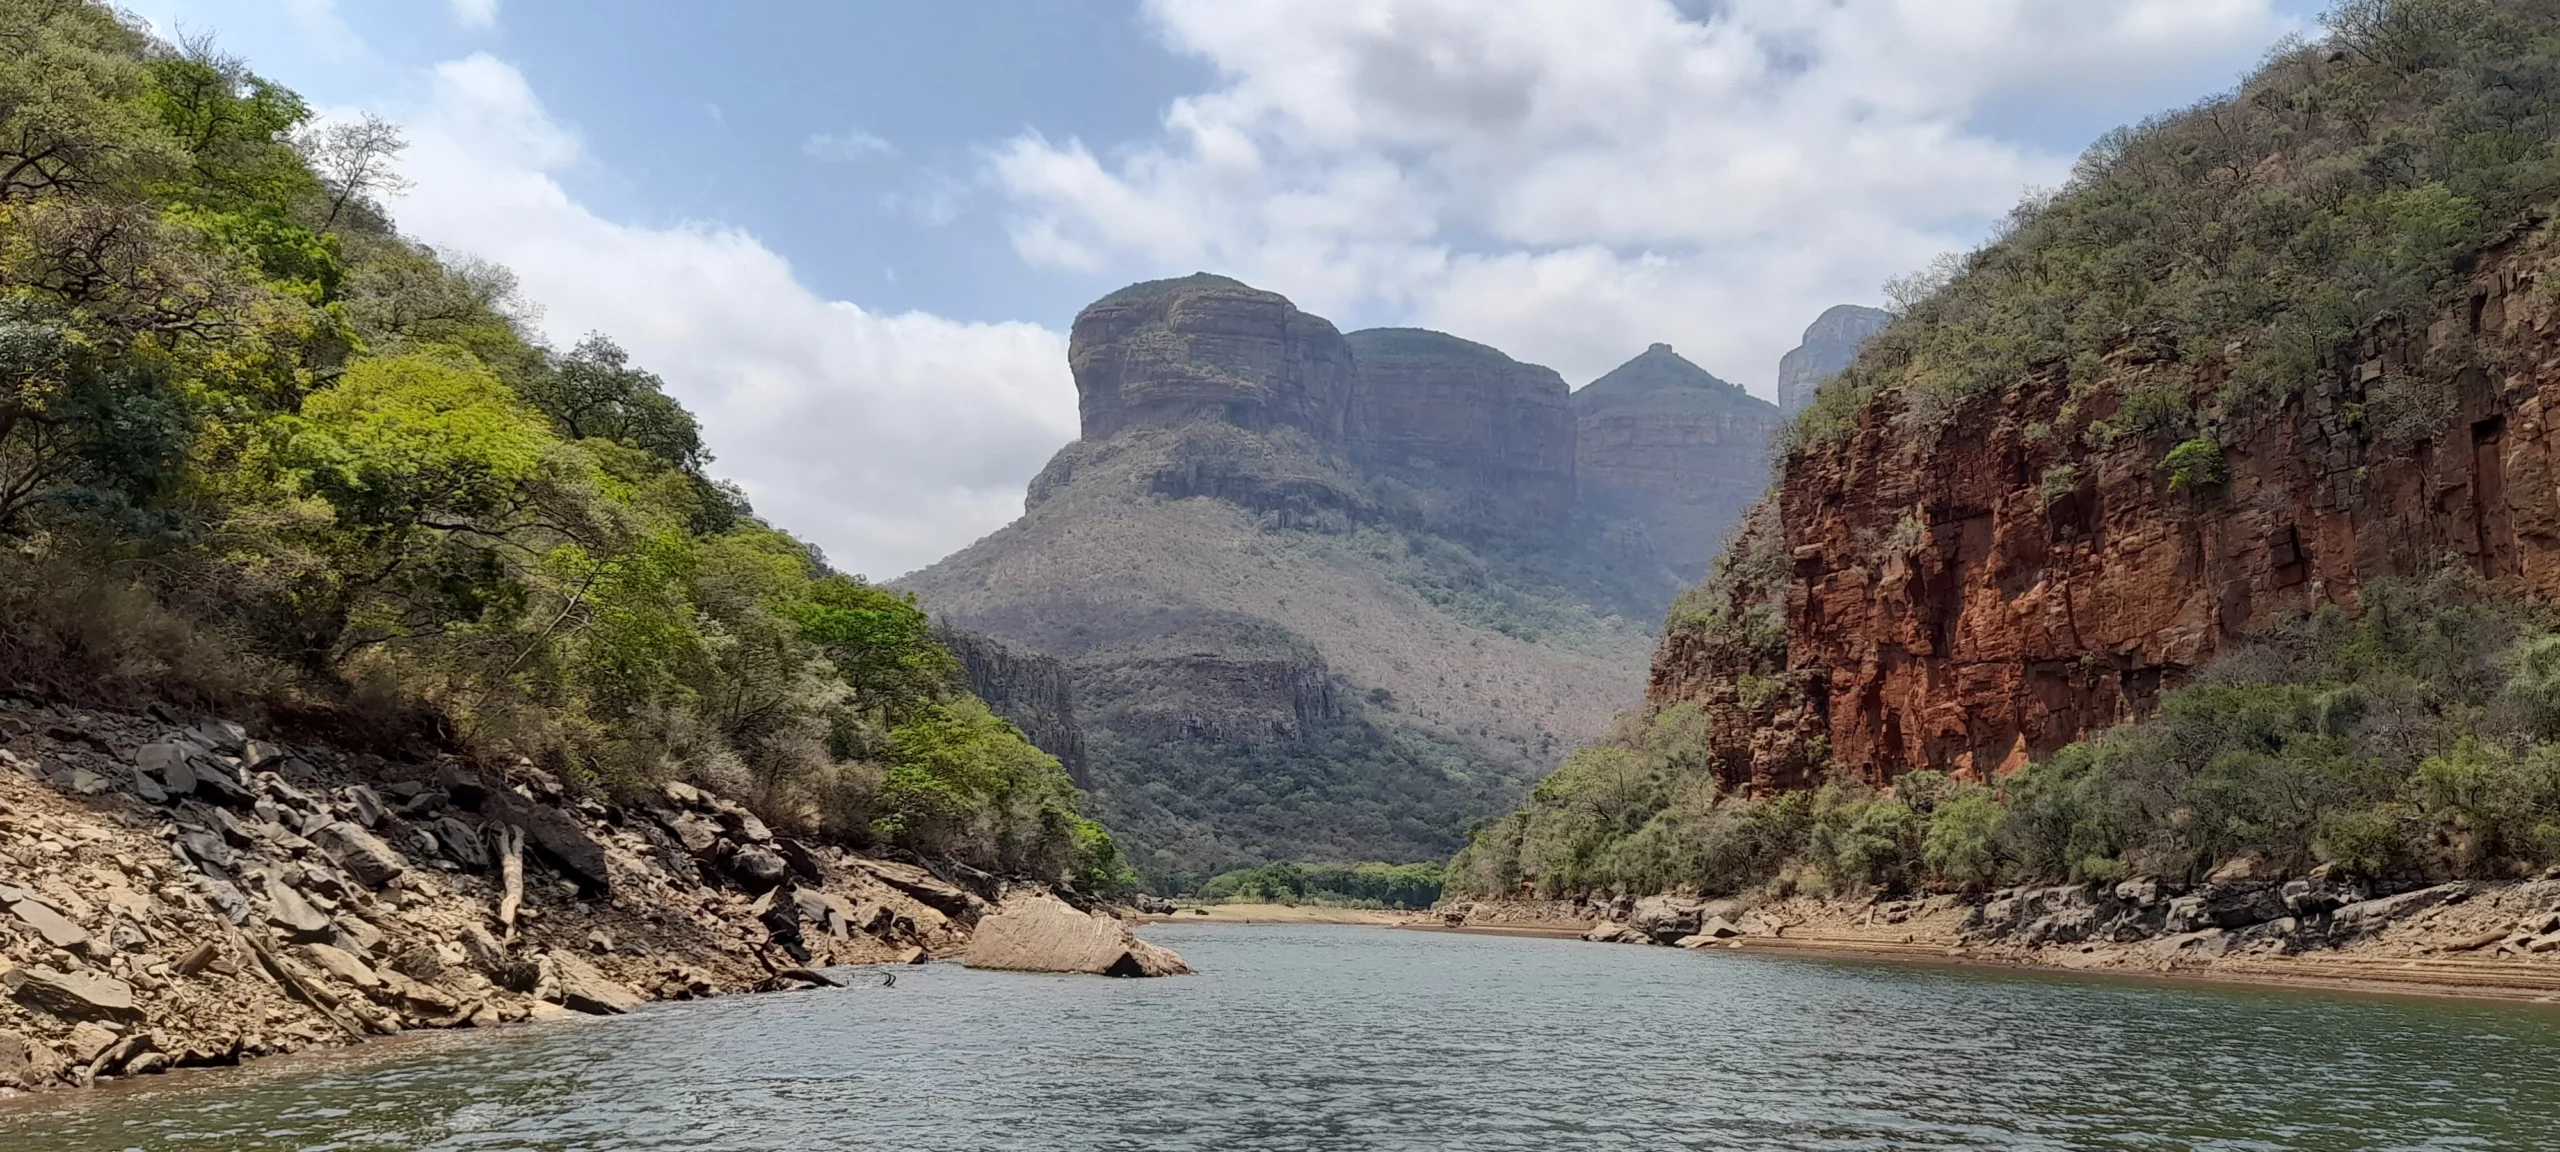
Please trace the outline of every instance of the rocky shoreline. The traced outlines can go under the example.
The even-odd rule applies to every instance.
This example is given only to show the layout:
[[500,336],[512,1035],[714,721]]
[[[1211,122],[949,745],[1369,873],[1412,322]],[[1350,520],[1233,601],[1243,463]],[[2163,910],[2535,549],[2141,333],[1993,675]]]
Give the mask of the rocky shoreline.
[[1653,896],[1599,901],[1478,900],[1449,902],[1440,909],[1442,928],[1574,936],[1593,941],[1666,946],[1847,954],[1900,959],[2227,981],[2300,984],[2471,997],[2560,1001],[2560,879],[2374,884],[2329,874],[2283,877],[2254,860],[2229,863],[2204,882],[2187,887],[2144,878],[2116,884],[2007,889],[1985,894],[1855,900],[1808,897],[1746,901]]
[[[1104,910],[1070,906],[1042,885],[1007,881],[954,863],[862,854],[778,835],[743,807],[678,782],[635,807],[576,797],[529,764],[487,770],[448,756],[411,762],[258,738],[234,722],[109,713],[0,698],[0,1053],[0,1097],[182,1067],[220,1065],[424,1028],[487,1027],[571,1013],[618,1014],[647,1002],[834,983],[819,968],[963,958],[981,918],[1021,908],[1091,917],[1092,929],[1064,935],[1096,957],[1128,932]],[[1151,972],[1181,970],[1168,952],[1139,965]],[[1007,965],[1035,969],[1048,959],[1032,949]]]

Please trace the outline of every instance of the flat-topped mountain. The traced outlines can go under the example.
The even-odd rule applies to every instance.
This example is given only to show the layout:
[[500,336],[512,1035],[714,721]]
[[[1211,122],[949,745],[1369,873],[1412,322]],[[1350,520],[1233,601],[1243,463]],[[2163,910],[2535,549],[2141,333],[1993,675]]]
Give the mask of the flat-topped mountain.
[[1507,806],[1571,744],[1595,736],[1642,683],[1651,637],[1671,596],[1699,567],[1759,479],[1774,408],[1666,353],[1650,353],[1576,395],[1555,372],[1458,337],[1413,328],[1343,333],[1279,295],[1213,275],[1135,284],[1098,301],[1077,317],[1069,344],[1084,433],[1033,480],[1022,519],[899,583],[949,625],[1062,661],[1075,699],[1055,704],[1045,681],[1032,686],[1046,728],[1073,714],[1089,795],[1153,882],[1277,859],[1432,859],[1455,849],[1468,822]]

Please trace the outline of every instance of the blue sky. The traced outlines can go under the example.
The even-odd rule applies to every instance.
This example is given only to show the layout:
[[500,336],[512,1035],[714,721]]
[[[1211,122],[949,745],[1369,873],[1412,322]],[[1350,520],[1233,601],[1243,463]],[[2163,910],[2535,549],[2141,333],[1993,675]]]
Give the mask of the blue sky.
[[375,110],[408,127],[413,191],[390,205],[406,229],[431,245],[514,267],[553,340],[610,330],[703,415],[714,450],[770,517],[822,544],[842,566],[886,578],[931,561],[1016,515],[1024,483],[1075,430],[1064,333],[1080,305],[1128,280],[1209,269],[1278,290],[1347,327],[1416,322],[1492,343],[1582,383],[1658,339],[1763,395],[1801,327],[1829,303],[1876,300],[1882,279],[1977,240],[2028,187],[2058,183],[2083,143],[2108,127],[2224,89],[2281,34],[2310,28],[2312,0],[1040,0],[676,3],[662,0],[141,0],[132,7],[164,30],[199,30],[336,115]]

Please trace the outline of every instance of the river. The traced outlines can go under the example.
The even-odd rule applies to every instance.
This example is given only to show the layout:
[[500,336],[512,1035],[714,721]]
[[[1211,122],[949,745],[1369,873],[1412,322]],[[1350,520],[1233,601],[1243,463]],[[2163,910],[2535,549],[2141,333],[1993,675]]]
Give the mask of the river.
[[588,1150],[1365,1149],[2231,1149],[2548,1148],[2560,1143],[2560,1012],[2544,1007],[2195,986],[1332,926],[1153,925],[1144,934],[1185,954],[1199,975],[1150,981],[976,973],[951,965],[852,974],[865,986],[664,1006],[609,1020],[400,1040],[368,1053],[160,1078],[0,1108],[0,1147],[10,1152],[280,1149]]

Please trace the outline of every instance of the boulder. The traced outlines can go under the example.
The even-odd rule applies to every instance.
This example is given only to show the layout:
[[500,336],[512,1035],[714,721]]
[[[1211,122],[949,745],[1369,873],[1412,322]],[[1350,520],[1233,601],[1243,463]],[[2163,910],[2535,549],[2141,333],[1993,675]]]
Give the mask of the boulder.
[[309,830],[305,836],[363,883],[377,889],[385,887],[409,868],[404,857],[373,833],[351,822],[337,821]]
[[175,743],[164,742],[143,745],[135,752],[135,765],[139,774],[156,780],[168,795],[182,797],[193,794],[195,787],[195,775],[189,762],[190,752],[185,746]]
[[746,891],[760,893],[770,891],[779,885],[790,873],[789,864],[781,855],[764,846],[751,844],[742,846],[726,858],[724,868]]
[[27,1081],[27,1074],[33,1063],[33,1044],[27,1037],[16,1031],[0,1029],[0,1085],[23,1087],[33,1087]]
[[646,1002],[634,990],[605,977],[582,959],[563,953],[552,953],[543,962],[543,981],[537,993],[541,998],[575,1011],[596,1015],[624,1014]]
[[1176,953],[1136,938],[1126,924],[1108,917],[1079,911],[1043,890],[1011,895],[979,920],[964,963],[970,968],[1007,971],[1081,973],[1120,977],[1164,976],[1191,972]]
[[1670,943],[1691,935],[1699,934],[1704,916],[1703,906],[1662,896],[1647,896],[1636,901],[1626,921],[1627,926],[1659,943]]
[[226,720],[205,720],[186,731],[185,735],[211,751],[235,755],[243,751],[247,741],[247,734],[242,725]]
[[1584,934],[1582,939],[1589,942],[1608,943],[1646,944],[1654,942],[1654,938],[1623,923],[1605,922],[1595,926]]
[[121,1038],[115,1030],[95,1021],[83,1021],[74,1027],[61,1044],[60,1051],[74,1063],[85,1066],[94,1062],[110,1048],[116,1045]]
[[661,813],[658,818],[660,824],[684,852],[697,858],[708,858],[722,836],[718,823],[697,813],[685,812],[671,814]]
[[85,971],[65,973],[42,965],[10,969],[5,978],[13,997],[29,1007],[69,1020],[114,1020],[138,1022],[143,1014],[134,999],[132,986],[121,980]]
[[491,861],[485,842],[478,829],[457,817],[445,816],[434,824],[440,848],[444,855],[471,871],[484,871],[490,867]]
[[253,806],[255,798],[227,768],[203,759],[192,761],[192,770],[195,777],[195,795],[235,809],[247,809]]
[[16,918],[33,928],[53,947],[75,952],[87,952],[91,943],[90,932],[29,894],[14,888],[0,887],[0,906],[5,906]]
[[939,912],[965,922],[978,915],[984,903],[978,897],[935,876],[921,867],[882,860],[857,859],[858,866],[873,877]]
[[379,829],[388,815],[388,807],[378,793],[368,786],[359,784],[347,788],[347,797],[350,804],[355,810],[357,821],[368,829]]
[[611,876],[604,847],[585,832],[574,818],[554,807],[530,801],[513,792],[490,792],[486,808],[495,819],[524,829],[527,843],[590,896],[607,895],[611,889]]
[[268,903],[267,922],[287,934],[290,939],[301,942],[325,942],[335,938],[336,928],[331,918],[314,907],[302,894],[273,875],[264,878],[264,889]]

